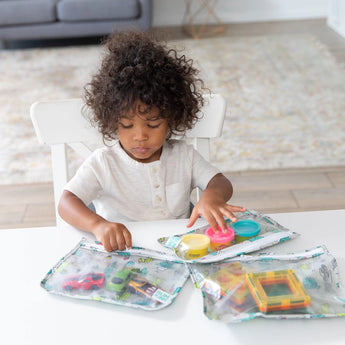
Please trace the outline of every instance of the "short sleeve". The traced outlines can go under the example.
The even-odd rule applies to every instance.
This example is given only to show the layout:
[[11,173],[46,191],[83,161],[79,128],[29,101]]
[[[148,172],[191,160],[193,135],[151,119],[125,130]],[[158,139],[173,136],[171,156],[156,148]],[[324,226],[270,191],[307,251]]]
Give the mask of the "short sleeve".
[[86,160],[83,163],[72,178],[66,185],[64,189],[69,191],[74,194],[83,201],[85,205],[89,205],[92,201],[100,197],[103,189],[101,184],[102,176],[103,171],[102,166],[103,165],[101,156],[97,154],[93,154]]
[[205,190],[210,180],[216,175],[220,173],[220,170],[214,166],[209,162],[202,157],[201,154],[192,147],[193,152],[192,167],[192,187],[194,188],[198,187],[202,190]]

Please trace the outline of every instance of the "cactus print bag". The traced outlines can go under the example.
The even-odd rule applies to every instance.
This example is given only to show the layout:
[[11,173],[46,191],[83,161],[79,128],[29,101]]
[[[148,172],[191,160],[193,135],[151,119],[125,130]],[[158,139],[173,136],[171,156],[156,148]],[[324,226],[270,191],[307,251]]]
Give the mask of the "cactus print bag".
[[[200,227],[183,234],[179,234],[172,236],[159,238],[158,241],[161,245],[172,250],[176,255],[179,260],[190,263],[208,263],[215,262],[252,252],[292,239],[300,235],[299,234],[284,227],[271,218],[256,211],[253,210],[236,214],[238,222],[234,223],[227,219],[226,221],[229,228],[228,239],[220,238],[213,241],[212,237],[215,238],[214,232],[208,233],[211,230],[208,225]],[[230,231],[234,232],[231,237]]]
[[340,281],[336,260],[323,245],[312,250],[294,254],[260,254],[256,256],[244,256],[210,264],[188,264],[196,287],[200,289],[203,297],[205,315],[210,319],[226,322],[235,322],[251,320],[258,317],[279,319],[300,318],[317,318],[345,316],[345,290]]
[[41,282],[41,286],[49,292],[73,298],[92,300],[148,310],[159,310],[171,304],[177,296],[189,276],[189,271],[185,264],[164,253],[136,247],[126,251],[106,252],[100,243],[87,241],[84,237],[76,247],[60,260],[48,273]]

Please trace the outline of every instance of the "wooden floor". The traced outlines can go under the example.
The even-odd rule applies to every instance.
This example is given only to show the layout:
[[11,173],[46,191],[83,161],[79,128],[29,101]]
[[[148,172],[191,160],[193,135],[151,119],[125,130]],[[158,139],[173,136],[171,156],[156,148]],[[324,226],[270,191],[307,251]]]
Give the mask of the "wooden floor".
[[[231,204],[239,205],[265,213],[292,212],[315,210],[340,209],[345,209],[345,165],[344,167],[295,169],[281,170],[231,172],[226,173],[234,185],[234,194]],[[55,221],[52,184],[48,183],[40,184],[14,185],[0,185],[0,229],[54,225]],[[317,37],[320,41],[326,44],[339,62],[345,63],[345,39],[339,36],[328,27],[325,20],[310,20],[306,21],[291,21],[264,23],[231,24],[227,26],[227,36],[277,35],[291,33],[310,33]],[[178,27],[160,30],[167,39],[180,39],[186,37]]]

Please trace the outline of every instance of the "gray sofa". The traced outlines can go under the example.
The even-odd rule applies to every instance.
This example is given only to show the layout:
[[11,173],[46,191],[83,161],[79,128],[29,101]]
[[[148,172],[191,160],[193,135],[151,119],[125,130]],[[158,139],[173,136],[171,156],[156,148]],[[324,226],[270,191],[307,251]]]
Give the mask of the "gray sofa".
[[0,0],[0,46],[4,47],[7,41],[14,40],[30,40],[41,39],[104,36],[115,30],[137,29],[142,30],[146,30],[151,27],[152,9],[152,0]]

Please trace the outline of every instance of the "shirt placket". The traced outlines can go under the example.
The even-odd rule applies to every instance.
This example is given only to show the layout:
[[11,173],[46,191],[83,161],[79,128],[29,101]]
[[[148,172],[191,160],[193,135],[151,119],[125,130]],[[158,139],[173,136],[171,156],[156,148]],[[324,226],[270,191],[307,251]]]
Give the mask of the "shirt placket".
[[153,207],[163,216],[167,215],[166,210],[164,196],[164,190],[161,178],[160,170],[158,165],[153,165],[149,167],[149,173],[151,182],[152,200]]

